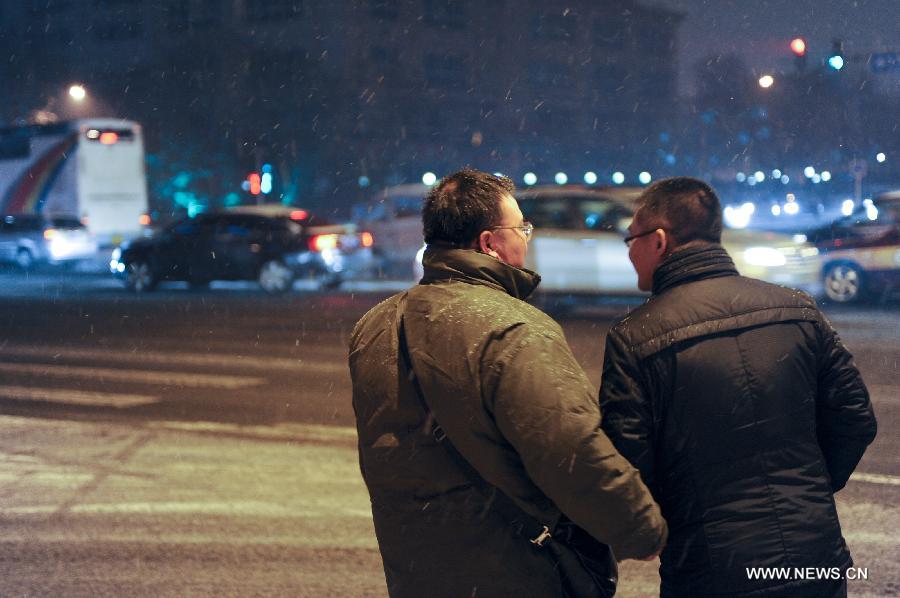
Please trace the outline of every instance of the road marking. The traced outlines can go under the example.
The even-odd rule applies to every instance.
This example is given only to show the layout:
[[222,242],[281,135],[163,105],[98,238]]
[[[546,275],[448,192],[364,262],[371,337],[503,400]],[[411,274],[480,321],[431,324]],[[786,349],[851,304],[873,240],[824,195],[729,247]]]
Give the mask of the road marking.
[[267,381],[263,378],[201,374],[165,371],[131,370],[29,363],[0,363],[0,372],[69,378],[99,379],[103,381],[134,382],[158,385],[188,387],[202,387],[235,389],[261,385]]
[[345,373],[349,371],[346,363],[321,362],[300,358],[255,357],[232,354],[186,353],[175,352],[167,353],[138,350],[130,351],[114,348],[101,350],[91,349],[75,349],[51,346],[33,347],[14,345],[0,346],[0,355],[9,355],[25,357],[48,357],[68,359],[88,359],[141,364],[179,364],[195,366],[220,366],[227,364],[237,367],[265,370],[279,370],[297,372],[314,371],[322,373]]
[[125,408],[155,403],[160,401],[160,397],[136,394],[124,394],[81,391],[62,389],[28,387],[16,386],[0,386],[0,395],[8,399],[17,400],[49,402],[81,405]]
[[[230,501],[224,502],[147,502],[78,504],[71,507],[70,512],[76,514],[187,514],[229,516],[248,516],[305,519],[329,519],[337,517],[371,519],[371,510],[364,508],[336,507],[319,507],[285,505],[256,501]],[[29,506],[6,507],[0,506],[0,513],[7,516],[22,515],[52,514],[59,508],[55,505],[27,505]]]
[[863,482],[876,484],[900,486],[900,476],[880,474],[863,473],[857,472],[859,473],[853,473],[850,478],[851,481]]

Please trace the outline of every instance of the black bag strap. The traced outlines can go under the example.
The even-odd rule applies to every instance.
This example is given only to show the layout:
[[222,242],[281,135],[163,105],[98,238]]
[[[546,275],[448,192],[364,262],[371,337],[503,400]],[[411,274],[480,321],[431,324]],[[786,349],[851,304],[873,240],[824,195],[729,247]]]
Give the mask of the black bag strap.
[[437,421],[427,402],[418,378],[415,373],[408,347],[403,316],[401,315],[399,325],[398,336],[400,353],[417,397],[432,426],[431,432],[438,444],[442,445],[474,487],[487,497],[493,495],[498,498],[497,507],[502,516],[515,525],[518,534],[528,538],[530,542],[538,547],[543,547],[544,543],[552,537],[551,531],[552,526],[540,523],[537,519],[522,510],[498,488],[485,480],[452,443],[444,430]]

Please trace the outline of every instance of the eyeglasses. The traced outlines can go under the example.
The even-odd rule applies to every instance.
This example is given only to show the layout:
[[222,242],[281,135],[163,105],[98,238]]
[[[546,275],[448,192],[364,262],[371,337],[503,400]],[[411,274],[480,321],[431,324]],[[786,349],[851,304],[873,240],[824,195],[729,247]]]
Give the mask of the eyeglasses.
[[531,239],[534,229],[534,225],[526,221],[522,225],[516,226],[498,226],[492,227],[488,230],[513,229],[520,230],[523,234],[527,242]]
[[650,230],[640,233],[628,236],[624,238],[624,242],[630,249],[632,242],[638,238],[646,236],[654,233],[658,230],[666,230],[659,227],[657,227]]

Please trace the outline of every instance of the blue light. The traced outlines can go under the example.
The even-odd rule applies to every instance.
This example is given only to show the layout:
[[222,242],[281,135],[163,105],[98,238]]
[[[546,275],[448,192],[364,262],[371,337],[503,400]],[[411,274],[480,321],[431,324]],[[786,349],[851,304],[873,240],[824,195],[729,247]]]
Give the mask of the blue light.
[[738,172],[736,175],[736,180],[738,183],[742,183],[746,181],[747,180],[747,176],[742,172]]
[[652,179],[651,175],[648,171],[643,171],[639,174],[638,178],[641,183],[646,185],[650,183]]
[[422,179],[423,184],[430,186],[434,185],[436,183],[437,179],[436,175],[432,172],[427,172],[423,174]]
[[613,183],[619,185],[623,184],[625,180],[625,177],[623,173],[618,171],[613,173],[612,178]]
[[845,62],[843,57],[839,55],[834,55],[828,58],[828,64],[832,69],[836,70],[840,70],[844,67]]
[[567,175],[563,172],[557,172],[555,176],[554,177],[555,182],[560,185],[563,185],[567,183],[568,179]]
[[586,184],[591,185],[595,184],[598,179],[597,174],[591,171],[589,171],[584,174],[584,180]]
[[267,194],[272,191],[273,181],[273,175],[269,172],[263,172],[260,183],[260,190],[263,194]]
[[267,163],[262,165],[261,170],[262,173],[272,173],[273,168],[271,164]]
[[525,184],[530,186],[535,184],[537,181],[537,176],[532,172],[528,172],[524,175],[523,180]]
[[359,187],[364,188],[369,186],[370,185],[370,181],[369,177],[363,175],[358,178],[358,183]]

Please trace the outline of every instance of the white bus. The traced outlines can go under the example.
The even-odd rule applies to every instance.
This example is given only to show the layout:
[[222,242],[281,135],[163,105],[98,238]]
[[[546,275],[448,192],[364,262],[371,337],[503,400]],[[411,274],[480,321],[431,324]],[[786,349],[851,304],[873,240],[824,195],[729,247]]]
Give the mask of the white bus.
[[87,119],[42,125],[27,125],[0,128],[0,215],[41,214],[52,217],[74,217],[84,223],[102,245],[114,244],[139,235],[149,222],[146,178],[141,126],[134,122],[118,119]]

